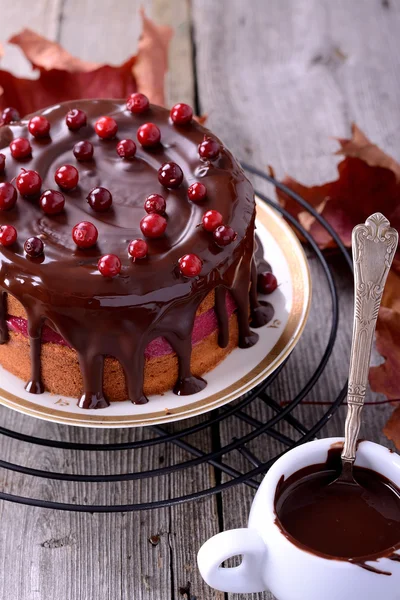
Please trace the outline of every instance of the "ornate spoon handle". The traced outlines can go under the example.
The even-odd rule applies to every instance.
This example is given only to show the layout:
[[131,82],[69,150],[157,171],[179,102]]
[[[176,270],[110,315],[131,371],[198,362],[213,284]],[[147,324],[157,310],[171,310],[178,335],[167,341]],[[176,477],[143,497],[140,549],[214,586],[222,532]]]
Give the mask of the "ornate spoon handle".
[[365,224],[361,224],[355,227],[352,234],[352,240],[354,271],[354,282],[355,288],[353,334],[350,362],[348,392],[348,409],[345,426],[345,442],[341,458],[345,461],[354,462],[361,421],[361,413],[364,403],[368,379],[368,374],[373,338],[380,305],[386,280],[398,243],[398,232],[390,226],[389,221],[380,213],[375,213],[366,220]]

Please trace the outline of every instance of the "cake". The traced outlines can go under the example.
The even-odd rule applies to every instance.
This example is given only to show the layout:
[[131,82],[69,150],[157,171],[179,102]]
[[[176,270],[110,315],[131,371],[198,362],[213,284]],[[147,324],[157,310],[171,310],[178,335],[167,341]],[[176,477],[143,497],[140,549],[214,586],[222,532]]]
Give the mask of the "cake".
[[194,394],[207,385],[202,376],[223,360],[236,345],[244,349],[257,343],[258,335],[252,329],[266,324],[272,317],[271,308],[257,301],[257,272],[254,255],[255,239],[255,205],[253,189],[236,160],[219,139],[194,120],[189,105],[177,104],[171,111],[151,104],[143,94],[133,94],[127,101],[89,100],[57,105],[20,121],[4,110],[0,134],[0,365],[26,382],[26,390],[36,395],[45,391],[78,398],[80,408],[104,408],[112,401],[146,402],[148,396],[172,389],[179,395]]

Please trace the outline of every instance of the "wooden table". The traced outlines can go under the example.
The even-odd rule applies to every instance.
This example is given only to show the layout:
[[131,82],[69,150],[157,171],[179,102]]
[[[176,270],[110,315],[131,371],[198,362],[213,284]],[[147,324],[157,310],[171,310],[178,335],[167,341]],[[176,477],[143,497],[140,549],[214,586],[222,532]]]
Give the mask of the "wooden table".
[[[140,28],[138,13],[140,3],[156,21],[172,25],[176,33],[171,47],[167,102],[186,101],[208,116],[208,126],[222,137],[239,158],[261,167],[271,163],[280,177],[286,172],[307,183],[320,182],[335,177],[334,142],[330,136],[348,136],[351,121],[355,121],[371,138],[395,156],[400,157],[398,102],[400,95],[400,5],[393,0],[269,0],[172,0],[35,0],[14,0],[1,3],[0,42],[25,26],[58,41],[80,58],[118,63],[135,51]],[[5,600],[112,600],[223,599],[224,595],[210,590],[201,580],[196,567],[196,554],[203,541],[221,529],[245,525],[254,490],[238,485],[219,497],[210,496],[200,501],[149,512],[118,514],[84,514],[53,511],[1,502],[0,597]],[[95,462],[92,455],[25,444],[1,437],[0,458],[40,469],[70,472],[108,473],[157,467],[161,460],[159,447],[133,462],[130,452],[98,453]],[[271,390],[276,400],[292,398],[315,369],[327,338],[327,319],[330,311],[327,290],[316,261],[311,261],[314,289],[313,311],[301,342]],[[12,493],[60,501],[67,495],[70,501],[91,503],[133,502],[132,485],[83,485],[29,477],[2,470],[0,487]],[[352,313],[352,283],[339,260],[332,260],[340,293],[341,327],[329,367],[307,400],[333,398],[346,377]],[[43,422],[0,408],[1,422],[5,427],[51,439],[114,443],[147,435],[137,431],[86,431]],[[214,468],[204,464],[174,478],[174,490],[168,478],[144,480],[135,489],[144,498],[182,494],[215,484]],[[392,409],[385,403],[366,409],[363,436],[388,444],[381,430]],[[206,451],[243,434],[247,425],[228,421],[211,436],[199,434],[195,441]],[[23,76],[31,71],[17,49],[8,46],[2,65]],[[295,414],[310,425],[324,409],[315,403],[301,406]],[[271,456],[277,452],[277,443],[264,436],[253,447],[260,456]],[[341,408],[320,435],[341,434],[345,408]],[[164,463],[186,460],[189,456],[176,446],[165,447]],[[266,419],[266,408],[254,403],[249,413],[261,420]],[[161,541],[155,547],[147,540],[158,533]],[[246,459],[237,454],[233,463],[237,466]],[[231,600],[246,596],[226,595]],[[273,191],[256,182],[260,189]]]

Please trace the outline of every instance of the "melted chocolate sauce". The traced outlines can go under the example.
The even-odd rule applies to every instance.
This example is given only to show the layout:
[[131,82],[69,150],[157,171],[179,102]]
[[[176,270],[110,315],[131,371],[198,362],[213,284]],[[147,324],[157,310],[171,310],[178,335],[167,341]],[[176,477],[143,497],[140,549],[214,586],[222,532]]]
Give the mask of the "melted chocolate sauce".
[[[148,402],[143,392],[144,352],[148,343],[162,335],[172,346],[179,360],[179,376],[174,391],[179,395],[192,394],[204,388],[206,381],[192,375],[190,368],[192,330],[197,309],[209,292],[215,290],[220,345],[225,348],[229,339],[228,318],[224,301],[226,290],[230,291],[236,303],[239,328],[239,347],[246,348],[256,343],[259,336],[249,328],[249,311],[254,328],[263,325],[272,318],[271,307],[258,304],[256,292],[256,269],[253,256],[255,207],[253,189],[240,167],[222,144],[219,158],[211,163],[199,160],[198,147],[207,131],[197,123],[179,127],[172,125],[167,110],[154,106],[143,115],[133,115],[125,110],[125,103],[109,100],[68,102],[42,111],[51,123],[51,139],[30,139],[33,148],[32,157],[23,161],[13,160],[7,146],[14,137],[29,137],[26,120],[11,126],[0,127],[0,147],[6,156],[6,170],[0,181],[11,181],[23,168],[37,170],[43,179],[42,191],[55,188],[54,173],[63,164],[72,164],[79,170],[79,187],[65,195],[66,203],[64,212],[55,216],[44,215],[37,200],[19,198],[16,207],[0,214],[0,224],[13,224],[18,231],[18,242],[11,247],[0,249],[0,343],[8,342],[5,295],[9,293],[21,302],[27,314],[31,351],[31,378],[25,389],[33,393],[42,393],[41,370],[41,328],[44,323],[59,333],[78,354],[85,389],[78,405],[83,408],[102,408],[109,405],[102,388],[104,356],[114,356],[124,369],[130,401],[138,404]],[[138,225],[145,214],[143,207],[145,197],[151,193],[160,193],[166,198],[168,224],[165,237],[148,240],[149,252],[147,260],[134,262],[128,257],[127,248],[130,240],[143,236]],[[162,145],[154,149],[139,148],[134,160],[121,160],[115,150],[118,139],[136,138],[137,128],[145,122],[155,122],[161,130]],[[217,247],[211,235],[198,226],[204,211],[215,207],[223,216],[224,222],[238,233],[236,241],[225,248]],[[99,231],[98,245],[88,250],[78,250],[71,238],[72,227],[83,219],[93,222]],[[162,163],[176,161],[184,172],[184,183],[177,190],[167,190],[158,183],[157,172]],[[106,187],[113,194],[113,207],[105,213],[95,213],[85,201],[89,191],[96,186]],[[193,279],[183,278],[177,268],[178,258],[187,253],[196,253],[204,261],[201,275]],[[118,123],[118,137],[113,140],[99,140],[93,129],[94,121],[102,115],[112,115]],[[123,265],[121,274],[113,279],[103,277],[97,270],[98,258],[110,253],[119,255]],[[88,125],[77,132],[68,131],[64,116],[72,108],[80,108],[87,113]],[[26,258],[23,249],[24,240],[33,235],[41,237],[45,247],[44,256],[37,259]],[[90,140],[94,146],[94,159],[87,162],[77,162],[72,153],[73,145],[80,140]],[[207,186],[207,199],[200,205],[187,200],[187,187],[199,178]]]
[[386,478],[372,470],[354,466],[354,476],[359,485],[328,485],[337,478],[341,470],[341,454],[342,448],[335,445],[329,452],[327,462],[306,467],[293,474],[286,481],[283,476],[277,487],[275,498],[275,509],[277,516],[277,523],[288,538],[299,547],[327,558],[345,560],[371,571],[385,575],[392,574],[368,563],[384,556],[398,562],[400,558],[395,551],[400,549],[400,490]]

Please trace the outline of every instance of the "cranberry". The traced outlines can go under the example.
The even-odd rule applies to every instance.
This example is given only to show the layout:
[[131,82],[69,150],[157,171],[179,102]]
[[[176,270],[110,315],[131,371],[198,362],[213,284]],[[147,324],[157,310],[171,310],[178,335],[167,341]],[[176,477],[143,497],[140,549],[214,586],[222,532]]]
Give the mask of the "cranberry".
[[171,119],[174,124],[181,125],[189,123],[192,119],[193,115],[193,110],[189,105],[182,103],[178,103],[171,108],[170,115]]
[[62,190],[68,191],[73,189],[77,186],[79,179],[79,172],[74,166],[70,165],[64,165],[56,170],[55,177],[55,181]]
[[272,272],[265,272],[258,274],[257,281],[257,288],[259,293],[266,294],[271,294],[276,289],[278,285],[277,280],[275,276]]
[[150,123],[145,123],[138,128],[137,134],[137,138],[140,143],[143,147],[153,147],[159,144],[161,139],[161,133],[159,129],[156,124]]
[[39,194],[42,184],[42,180],[39,174],[35,171],[22,169],[18,176],[16,178],[16,184],[17,188],[21,195],[26,197],[35,196]]
[[189,186],[187,193],[189,200],[190,200],[195,203],[201,202],[205,199],[207,194],[207,190],[205,185],[199,182],[195,182]]
[[153,238],[157,238],[161,237],[164,233],[167,226],[167,222],[165,218],[157,213],[153,213],[146,216],[142,219],[140,223],[140,227],[142,232],[146,237]]
[[179,268],[182,274],[188,277],[194,277],[200,274],[202,267],[202,262],[200,258],[195,254],[186,254],[179,259]]
[[149,100],[144,94],[140,93],[133,93],[127,100],[127,105],[126,103],[127,108],[131,113],[136,114],[140,114],[148,110],[149,106]]
[[141,239],[138,239],[131,241],[128,247],[128,252],[130,256],[134,259],[140,259],[145,258],[148,252],[148,246],[145,240]]
[[91,142],[87,141],[80,141],[75,144],[73,149],[73,153],[75,157],[78,161],[83,161],[81,162],[92,160],[94,152],[94,148]]
[[79,109],[72,109],[67,113],[66,118],[66,123],[68,127],[71,131],[76,131],[80,129],[86,125],[87,121],[87,117],[85,112]]
[[156,194],[152,194],[147,197],[144,206],[145,211],[149,214],[153,213],[164,214],[166,207],[166,202],[163,196]]
[[220,152],[220,144],[215,140],[209,137],[204,136],[204,140],[198,147],[199,154],[202,159],[208,159],[212,160],[217,158]]
[[106,116],[102,116],[95,122],[94,128],[98,136],[103,139],[110,139],[114,138],[118,130],[118,126],[116,122],[112,117]]
[[223,247],[228,245],[233,242],[237,238],[237,233],[230,226],[224,225],[219,225],[213,232],[213,236],[214,240],[218,246]]
[[0,245],[4,246],[5,247],[11,246],[16,241],[17,237],[17,232],[15,228],[11,225],[2,225],[4,226],[0,226]]
[[12,122],[19,121],[20,117],[19,113],[15,108],[11,107],[6,107],[2,112],[0,119],[0,124],[4,125],[8,125]]
[[202,224],[204,229],[209,232],[213,232],[216,228],[222,225],[223,219],[222,214],[215,210],[210,210],[205,212],[202,218]]
[[49,189],[42,194],[40,198],[40,205],[44,213],[51,215],[55,215],[60,213],[64,210],[65,200],[64,195],[58,191]]
[[83,221],[74,226],[72,233],[72,237],[76,245],[80,248],[89,248],[95,245],[97,241],[98,237],[98,232],[96,227],[91,222]]
[[16,159],[21,159],[25,158],[30,157],[32,153],[32,149],[29,140],[25,138],[20,137],[15,139],[10,143],[10,147],[11,155]]
[[14,207],[16,203],[17,199],[17,191],[11,183],[7,182],[2,182],[4,183],[0,183],[0,211],[8,210]]
[[158,171],[158,180],[164,187],[172,189],[178,188],[181,184],[183,180],[183,174],[182,170],[179,165],[173,162],[164,163]]
[[128,159],[132,158],[135,156],[136,152],[136,146],[135,142],[131,139],[125,139],[120,141],[117,145],[116,150],[118,154],[121,158]]
[[31,118],[28,124],[28,130],[35,138],[39,138],[48,137],[50,131],[51,125],[47,118],[43,116],[36,116]]
[[87,201],[92,209],[97,212],[105,212],[111,207],[112,203],[112,195],[109,190],[103,187],[97,187],[92,189],[87,197]]
[[0,175],[4,173],[5,169],[5,165],[6,159],[5,155],[0,153]]
[[37,237],[30,237],[25,241],[24,246],[24,250],[27,255],[32,258],[36,258],[43,254],[44,249],[44,245],[41,239]]
[[121,269],[121,262],[118,256],[111,254],[103,256],[99,259],[98,264],[98,268],[101,274],[106,277],[114,277],[120,273]]

